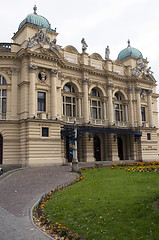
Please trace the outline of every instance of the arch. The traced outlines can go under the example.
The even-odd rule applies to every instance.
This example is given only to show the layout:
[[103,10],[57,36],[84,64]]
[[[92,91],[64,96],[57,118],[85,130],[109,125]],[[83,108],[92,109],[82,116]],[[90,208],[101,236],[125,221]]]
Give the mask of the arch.
[[118,93],[122,96],[122,100],[128,100],[126,93],[124,91],[116,89],[115,91],[114,89],[113,95],[115,98],[115,94]]
[[81,92],[82,91],[80,86],[73,81],[67,80],[65,80],[62,84],[61,89],[63,89],[66,84],[70,84],[71,85],[75,88],[75,92]]
[[100,54],[96,53],[92,53],[90,56],[90,58],[93,58],[94,59],[103,61],[103,59]]
[[98,86],[95,84],[94,84],[90,87],[89,92],[90,95],[93,88],[94,88],[98,90],[100,94],[100,97],[105,96],[105,92],[103,88],[99,86]]
[[0,133],[0,164],[3,164],[3,137]]
[[2,72],[0,72],[0,76],[1,76],[6,80],[6,84],[5,85],[9,84],[10,83],[10,79],[9,76]]
[[71,45],[67,45],[69,46],[64,47],[64,51],[76,54],[80,54],[79,53],[76,48]]
[[94,157],[96,160],[97,161],[101,161],[101,144],[100,137],[97,135],[95,135],[93,140],[94,148]]

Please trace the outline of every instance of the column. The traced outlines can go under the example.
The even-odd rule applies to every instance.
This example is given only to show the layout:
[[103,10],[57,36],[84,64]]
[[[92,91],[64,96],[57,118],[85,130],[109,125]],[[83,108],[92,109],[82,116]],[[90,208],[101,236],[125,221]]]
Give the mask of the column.
[[129,106],[125,105],[125,121],[127,124],[128,120],[128,107]]
[[18,88],[17,83],[17,78],[18,70],[15,68],[11,68],[12,77],[11,84],[11,119],[16,119],[18,118],[17,114],[18,106],[17,95],[18,97],[17,88]]
[[35,95],[36,97],[35,92],[35,72],[38,67],[35,65],[31,65],[30,63],[29,68],[29,79],[30,83],[29,88],[29,117],[31,117],[31,118],[35,116]]
[[83,90],[84,94],[83,99],[83,111],[84,109],[83,114],[84,116],[84,120],[87,124],[89,121],[89,111],[88,96],[88,84],[89,80],[88,78],[84,78],[83,81]]
[[152,104],[152,90],[148,90],[147,92],[147,96],[148,108],[149,124],[149,127],[153,127],[153,119]]
[[56,119],[57,117],[57,90],[56,85],[57,75],[58,71],[56,69],[52,69],[51,72],[51,117],[52,119]]
[[134,116],[133,101],[133,91],[131,87],[129,89],[128,87],[129,101],[129,115],[130,127],[133,127],[134,125]]
[[107,116],[106,115],[106,102],[104,98],[103,103],[103,118],[105,121]]
[[82,106],[81,108],[82,104],[82,97],[80,96],[77,97],[78,101],[78,117],[81,118],[82,114]]
[[138,126],[141,126],[142,124],[141,114],[141,110],[140,95],[141,89],[139,88],[134,89],[136,90],[136,94],[137,106],[137,122]]
[[113,84],[109,84],[107,85],[108,93],[108,115],[109,125],[113,125],[113,121],[114,117],[113,118],[114,113],[113,108],[112,93]]

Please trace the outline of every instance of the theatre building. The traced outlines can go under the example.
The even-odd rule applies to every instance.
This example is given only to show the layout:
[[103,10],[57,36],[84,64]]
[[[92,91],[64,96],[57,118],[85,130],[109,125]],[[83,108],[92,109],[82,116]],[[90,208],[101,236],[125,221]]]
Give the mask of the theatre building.
[[130,41],[126,44],[126,48],[120,51],[116,60],[111,60],[109,47],[106,48],[104,60],[98,53],[87,54],[87,44],[84,38],[81,42],[81,52],[71,45],[64,47],[59,46],[57,42],[58,33],[51,26],[47,19],[37,14],[36,5],[33,13],[28,15],[20,24],[17,31],[12,38],[13,43],[0,43],[0,164],[11,164],[25,166],[60,164],[65,164],[72,161],[72,140],[69,129],[76,127],[77,133],[78,158],[79,162],[110,161],[114,162],[123,160],[142,161],[149,161],[158,160],[158,122],[156,81],[146,59],[138,49],[132,47]]

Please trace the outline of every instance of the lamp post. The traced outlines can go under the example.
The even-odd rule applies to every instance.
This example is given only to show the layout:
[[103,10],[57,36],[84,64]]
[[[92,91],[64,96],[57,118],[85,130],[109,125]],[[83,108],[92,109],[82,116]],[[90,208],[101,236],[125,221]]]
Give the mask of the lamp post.
[[74,133],[73,146],[73,152],[72,167],[72,172],[78,172],[79,168],[78,164],[77,151],[77,125],[75,120],[74,125],[74,131],[73,129]]

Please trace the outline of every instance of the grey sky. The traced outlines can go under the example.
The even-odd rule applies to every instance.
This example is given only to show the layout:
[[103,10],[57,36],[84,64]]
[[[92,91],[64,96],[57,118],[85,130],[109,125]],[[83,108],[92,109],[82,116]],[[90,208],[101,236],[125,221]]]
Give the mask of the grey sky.
[[[109,57],[113,60],[117,59],[118,54],[123,48],[127,47],[127,40],[130,39],[132,48],[134,47],[140,50],[145,58],[147,57],[155,77],[159,85],[159,46],[158,42],[159,36],[159,26],[158,28],[159,20],[159,0],[95,0],[66,0],[60,0],[56,1],[52,0],[36,0],[37,9],[38,7],[37,13],[47,18],[51,24],[52,28],[56,27],[59,34],[57,38],[57,43],[63,47],[69,45],[73,45],[81,53],[81,39],[84,37],[88,45],[87,52],[90,54],[97,51],[104,59],[106,45],[109,45],[111,53]],[[1,2],[0,27],[0,42],[10,42],[14,32],[16,32],[20,23],[28,14],[33,12],[33,7],[36,1],[30,0],[25,1],[15,0],[16,1],[9,0]]]

